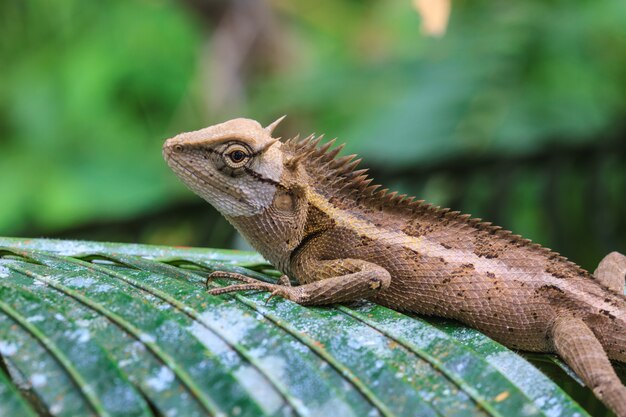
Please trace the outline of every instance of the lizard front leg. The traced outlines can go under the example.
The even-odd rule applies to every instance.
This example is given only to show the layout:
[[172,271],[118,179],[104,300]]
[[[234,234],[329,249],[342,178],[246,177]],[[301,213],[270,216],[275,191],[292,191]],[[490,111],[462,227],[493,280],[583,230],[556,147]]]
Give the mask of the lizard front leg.
[[618,417],[626,417],[626,389],[613,369],[608,357],[599,341],[591,330],[581,319],[570,316],[556,318],[552,330],[553,343],[556,351],[593,391]]
[[303,305],[318,305],[347,302],[370,297],[385,289],[390,285],[391,277],[387,270],[375,264],[361,260],[353,259],[339,259],[341,260],[318,261],[315,266],[316,274],[321,279],[307,284],[296,286],[272,284],[257,280],[238,274],[216,272],[210,275],[209,279],[214,278],[227,278],[236,279],[246,283],[213,289],[208,293],[216,295],[232,292],[258,290],[271,292],[272,296],[277,295]]

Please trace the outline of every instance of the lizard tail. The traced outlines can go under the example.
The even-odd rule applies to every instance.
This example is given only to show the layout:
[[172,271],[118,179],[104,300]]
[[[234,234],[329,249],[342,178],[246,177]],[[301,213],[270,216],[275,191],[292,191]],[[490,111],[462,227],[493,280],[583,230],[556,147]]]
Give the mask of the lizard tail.
[[581,319],[570,316],[560,316],[555,320],[552,330],[552,338],[555,350],[593,391],[598,398],[619,417],[626,417],[626,389],[615,372],[603,347],[592,331]]

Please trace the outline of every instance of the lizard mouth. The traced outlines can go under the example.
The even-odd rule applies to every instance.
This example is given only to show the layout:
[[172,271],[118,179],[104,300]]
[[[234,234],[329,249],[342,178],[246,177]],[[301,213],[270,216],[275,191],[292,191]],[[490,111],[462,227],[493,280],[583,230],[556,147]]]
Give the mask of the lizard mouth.
[[[252,210],[254,207],[227,188],[221,186],[218,182],[209,180],[203,173],[198,171],[183,163],[176,158],[172,157],[171,152],[167,153],[164,148],[164,158],[169,166],[177,175],[190,189],[198,194],[210,203],[214,205],[210,198],[207,196],[206,189],[214,189],[220,194],[226,195],[241,204],[245,204]],[[198,186],[200,181],[203,186]]]

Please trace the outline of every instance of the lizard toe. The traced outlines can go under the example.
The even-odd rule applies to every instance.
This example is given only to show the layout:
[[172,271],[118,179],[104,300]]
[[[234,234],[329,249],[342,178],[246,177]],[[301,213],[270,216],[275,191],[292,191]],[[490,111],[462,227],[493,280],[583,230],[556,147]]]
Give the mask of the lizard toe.
[[274,291],[274,285],[262,282],[257,283],[252,283],[231,285],[224,287],[214,288],[208,291],[209,295],[218,295],[235,292],[254,291]]
[[215,279],[227,279],[239,281],[244,282],[250,284],[265,284],[265,282],[257,279],[251,278],[241,274],[232,272],[220,271],[215,271],[208,275],[205,283],[208,290],[209,285],[209,281],[210,282]]

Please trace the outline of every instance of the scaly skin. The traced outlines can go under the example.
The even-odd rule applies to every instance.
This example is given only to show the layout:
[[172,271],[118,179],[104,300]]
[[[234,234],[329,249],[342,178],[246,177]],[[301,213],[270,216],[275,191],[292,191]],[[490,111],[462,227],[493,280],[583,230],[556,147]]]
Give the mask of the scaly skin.
[[623,294],[626,269],[626,257],[615,252],[606,257],[593,275],[558,254],[491,224],[382,190],[378,191],[363,170],[355,170],[354,156],[336,158],[341,146],[330,151],[331,142],[319,147],[319,138],[292,139],[282,143],[271,137],[272,131],[281,119],[266,128],[253,120],[235,119],[224,123],[174,137],[164,144],[163,153],[169,165],[190,188],[217,208],[256,249],[288,277],[294,278],[301,284],[292,288],[284,277],[278,284],[269,284],[236,274],[215,272],[211,277],[228,277],[245,283],[213,290],[212,294],[249,290],[264,290],[302,304],[328,304],[365,298],[395,309],[456,319],[478,329],[509,347],[526,350],[558,353],[618,416],[626,417],[626,391],[611,366],[609,359],[626,362],[626,300]]

